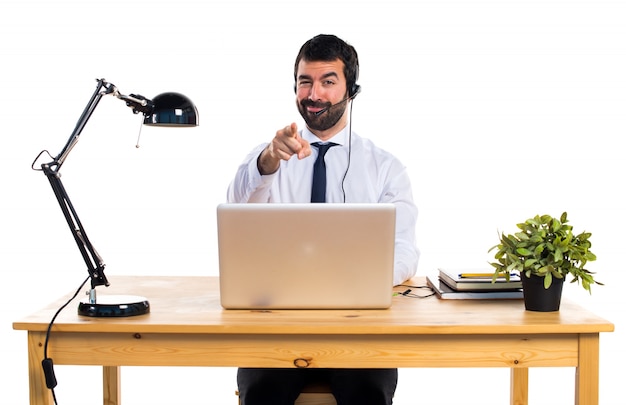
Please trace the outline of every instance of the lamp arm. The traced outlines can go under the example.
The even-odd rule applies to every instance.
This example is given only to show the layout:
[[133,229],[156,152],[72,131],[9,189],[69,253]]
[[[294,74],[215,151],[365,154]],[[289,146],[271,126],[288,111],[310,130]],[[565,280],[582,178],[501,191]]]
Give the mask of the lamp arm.
[[[128,106],[132,108],[134,113],[141,112],[148,115],[153,106],[152,101],[141,96],[125,96],[119,93],[116,87],[102,79],[98,79],[97,87],[80,117],[69,139],[59,154],[51,162],[42,164],[41,169],[49,181],[76,243],[87,266],[87,270],[91,279],[92,297],[95,301],[94,287],[101,285],[110,286],[104,272],[105,264],[91,243],[85,231],[70,199],[62,183],[59,171],[66,158],[78,141],[81,133],[101,99],[104,95],[113,94],[120,99],[124,100]],[[41,153],[32,165],[40,158]]]
[[58,172],[60,168],[71,151],[78,141],[80,135],[97,106],[103,96],[112,93],[117,93],[115,86],[107,82],[103,79],[97,79],[98,83],[97,87],[80,117],[71,135],[66,144],[51,164],[54,170]]
[[85,262],[91,281],[91,288],[92,290],[97,286],[103,285],[108,287],[109,283],[104,273],[105,264],[100,256],[90,241],[63,185],[61,180],[60,175],[53,165],[47,164],[42,164],[42,170],[48,179],[77,245]]

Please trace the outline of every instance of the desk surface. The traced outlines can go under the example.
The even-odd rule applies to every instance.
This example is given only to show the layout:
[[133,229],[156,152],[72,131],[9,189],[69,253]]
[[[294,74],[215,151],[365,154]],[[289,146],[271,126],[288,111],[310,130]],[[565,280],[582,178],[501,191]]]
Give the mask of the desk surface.
[[[615,329],[612,323],[565,299],[559,312],[545,313],[526,311],[521,300],[441,300],[434,296],[426,298],[394,297],[391,309],[385,310],[275,310],[269,311],[225,310],[219,304],[219,282],[217,277],[147,277],[119,276],[111,278],[111,288],[99,288],[99,294],[139,295],[147,297],[151,305],[151,314],[125,318],[92,318],[77,316],[75,305],[70,305],[57,317],[53,330],[68,332],[120,332],[167,333],[274,334],[348,334],[355,335],[396,334],[456,334],[554,334],[611,332]],[[45,331],[54,313],[69,298],[69,294],[36,313],[12,324],[15,330]],[[406,284],[424,285],[424,278],[417,277]],[[406,287],[396,288],[402,292]]]

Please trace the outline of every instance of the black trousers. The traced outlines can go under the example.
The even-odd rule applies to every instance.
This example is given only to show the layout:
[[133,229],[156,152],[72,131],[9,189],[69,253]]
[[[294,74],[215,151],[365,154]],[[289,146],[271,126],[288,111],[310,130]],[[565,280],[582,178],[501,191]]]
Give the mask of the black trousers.
[[398,374],[397,369],[279,369],[239,368],[237,376],[237,380],[240,399],[242,405],[293,405],[304,386],[312,382],[325,382],[329,384],[338,405],[391,405],[397,384]]

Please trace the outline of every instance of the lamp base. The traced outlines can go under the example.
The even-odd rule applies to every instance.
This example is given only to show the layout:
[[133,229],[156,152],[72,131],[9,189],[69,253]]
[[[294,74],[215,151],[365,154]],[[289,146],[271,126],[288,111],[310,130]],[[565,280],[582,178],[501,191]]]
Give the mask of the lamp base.
[[97,303],[90,303],[89,300],[84,300],[79,303],[78,310],[78,315],[93,317],[126,317],[146,314],[150,312],[150,305],[147,299],[143,297],[137,296],[106,296],[98,297]]

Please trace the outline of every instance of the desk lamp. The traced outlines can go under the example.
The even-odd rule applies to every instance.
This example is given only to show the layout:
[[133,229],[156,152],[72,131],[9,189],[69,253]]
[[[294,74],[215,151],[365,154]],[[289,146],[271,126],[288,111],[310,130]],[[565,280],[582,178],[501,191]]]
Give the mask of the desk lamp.
[[[121,317],[145,314],[149,312],[150,306],[146,298],[138,296],[110,296],[98,301],[96,295],[96,287],[103,285],[109,287],[109,283],[104,273],[105,264],[91,243],[84,229],[61,181],[60,169],[72,149],[76,144],[83,129],[103,96],[108,95],[113,95],[122,100],[130,107],[135,114],[140,113],[144,115],[143,125],[174,127],[192,127],[198,125],[198,115],[196,107],[188,98],[181,94],[172,92],[160,94],[151,100],[139,95],[122,95],[113,84],[107,82],[103,79],[97,79],[97,87],[78,121],[74,130],[66,144],[59,154],[55,158],[46,150],[42,151],[33,162],[32,169],[44,172],[48,179],[84,260],[87,266],[91,287],[89,293],[89,298],[80,302],[78,309],[80,315],[95,317]],[[35,169],[35,164],[44,153],[54,160],[42,164],[40,169]]]

